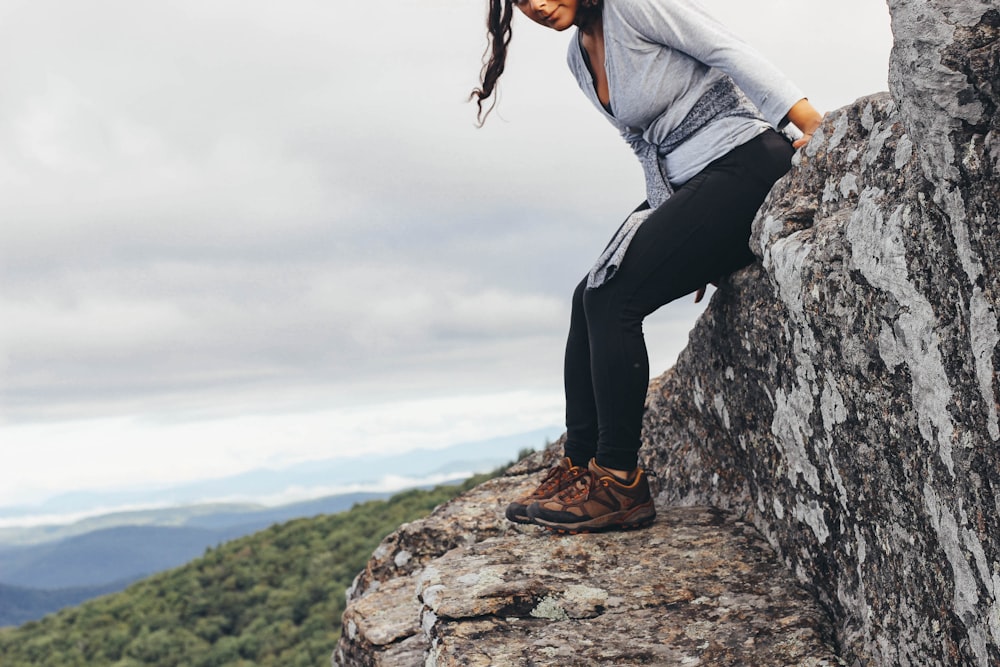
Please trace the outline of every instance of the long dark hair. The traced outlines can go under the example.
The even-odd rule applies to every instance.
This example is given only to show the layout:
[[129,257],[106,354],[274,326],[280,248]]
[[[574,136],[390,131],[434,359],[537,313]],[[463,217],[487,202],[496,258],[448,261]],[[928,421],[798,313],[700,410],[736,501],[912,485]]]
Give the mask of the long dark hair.
[[[512,36],[511,23],[514,11],[514,0],[489,0],[489,10],[487,16],[487,46],[483,56],[483,66],[481,72],[481,87],[473,90],[469,99],[478,98],[476,102],[478,107],[477,118],[478,126],[482,126],[486,118],[496,105],[497,99],[494,95],[498,80],[504,70],[508,47]],[[585,30],[600,18],[603,0],[580,0],[575,20],[576,25]],[[493,99],[484,108],[484,101],[488,100],[492,95]]]

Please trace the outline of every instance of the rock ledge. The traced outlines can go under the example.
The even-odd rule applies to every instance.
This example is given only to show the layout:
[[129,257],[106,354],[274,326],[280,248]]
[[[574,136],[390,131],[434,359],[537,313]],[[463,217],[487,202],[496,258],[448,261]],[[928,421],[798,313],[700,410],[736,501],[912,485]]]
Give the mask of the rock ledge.
[[[389,537],[359,581],[368,583],[366,590],[354,587],[334,665],[465,665],[469,666],[538,665],[798,665],[814,667],[841,665],[831,648],[832,626],[822,611],[776,559],[775,554],[753,527],[720,510],[708,507],[663,507],[653,527],[633,532],[559,536],[535,527],[510,526],[501,515],[507,497],[537,482],[537,475],[524,475],[525,469],[541,467],[541,453],[506,476],[442,506],[431,517],[404,527],[404,534],[434,534],[461,545],[435,556],[433,543],[409,544],[404,550],[397,535]],[[372,571],[385,578],[372,580]]]

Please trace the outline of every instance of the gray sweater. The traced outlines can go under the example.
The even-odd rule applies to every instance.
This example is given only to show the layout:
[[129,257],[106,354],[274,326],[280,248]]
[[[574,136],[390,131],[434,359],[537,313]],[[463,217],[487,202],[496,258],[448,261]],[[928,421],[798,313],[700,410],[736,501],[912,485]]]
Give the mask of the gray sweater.
[[[568,64],[584,93],[627,140],[643,164],[650,204],[656,208],[673,191],[713,161],[772,126],[779,128],[788,110],[804,96],[797,86],[753,48],[746,44],[691,0],[604,0],[603,19],[606,70],[610,95],[611,114],[600,104],[578,35],[569,43]],[[729,106],[720,113],[711,107]]]

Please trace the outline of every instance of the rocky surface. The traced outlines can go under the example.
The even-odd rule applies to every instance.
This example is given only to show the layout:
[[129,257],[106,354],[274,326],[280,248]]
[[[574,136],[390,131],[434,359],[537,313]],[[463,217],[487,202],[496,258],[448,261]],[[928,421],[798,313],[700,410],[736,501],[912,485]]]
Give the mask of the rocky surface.
[[[716,294],[674,369],[651,383],[645,427],[644,464],[655,473],[662,519],[651,530],[612,536],[550,538],[501,522],[502,505],[530,481],[525,466],[389,537],[353,590],[336,659],[342,664],[820,664],[834,660],[825,643],[830,634],[841,658],[851,665],[999,665],[1000,639],[1000,274],[1000,12],[994,0],[889,0],[895,40],[890,66],[890,94],[874,95],[829,115],[791,173],[776,186],[755,221],[751,245],[762,261],[732,277]],[[747,525],[755,526],[798,582],[812,593],[828,620],[783,577]],[[581,648],[572,629],[615,627],[616,655],[598,642]],[[766,580],[777,584],[771,593],[757,586]],[[780,618],[794,619],[782,635]]]
[[831,666],[840,664],[832,651],[829,619],[775,558],[774,552],[753,527],[718,509],[703,507],[662,508],[654,527],[640,531],[562,537],[533,526],[516,526],[505,521],[502,511],[509,497],[537,483],[537,474],[525,474],[541,467],[541,454],[507,474],[438,509],[430,518],[409,525],[383,543],[350,594],[353,601],[344,616],[344,637],[335,654],[335,664],[405,667],[409,665],[467,666],[574,665],[778,665]]

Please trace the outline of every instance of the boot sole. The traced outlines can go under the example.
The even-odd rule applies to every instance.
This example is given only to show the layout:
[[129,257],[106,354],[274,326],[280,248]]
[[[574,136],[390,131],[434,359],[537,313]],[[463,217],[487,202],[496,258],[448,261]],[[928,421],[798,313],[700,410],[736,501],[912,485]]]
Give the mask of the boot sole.
[[511,512],[509,509],[505,511],[505,517],[510,521],[514,523],[523,524],[534,524],[534,521],[526,514],[519,514],[515,512]]
[[[613,531],[626,531],[644,528],[653,524],[656,517],[655,509],[650,507],[634,508],[620,517],[616,513],[573,524],[565,524],[550,522],[538,517],[534,518],[531,522],[557,533],[573,535],[577,534]],[[652,510],[651,514],[635,517],[636,510]]]

